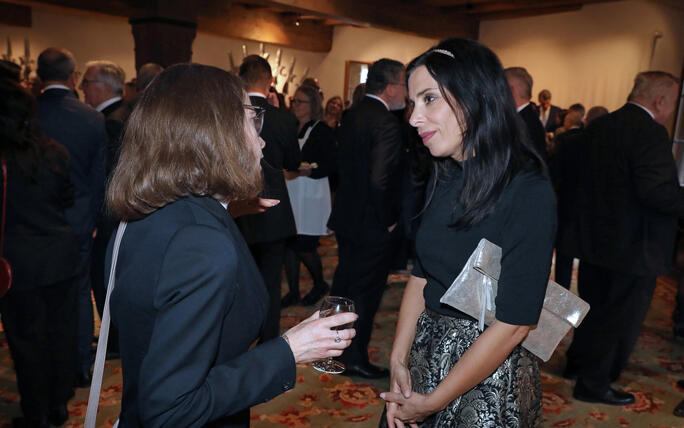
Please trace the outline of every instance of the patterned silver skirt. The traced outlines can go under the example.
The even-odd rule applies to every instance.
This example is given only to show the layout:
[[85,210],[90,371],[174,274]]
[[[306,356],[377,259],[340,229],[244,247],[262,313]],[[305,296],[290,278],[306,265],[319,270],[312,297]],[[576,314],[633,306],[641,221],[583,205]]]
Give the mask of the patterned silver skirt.
[[[418,426],[422,428],[465,427],[487,427],[524,428],[542,426],[541,382],[537,362],[534,356],[518,345],[497,370],[475,387],[449,404],[447,408],[429,417]],[[411,349],[409,364],[413,391],[426,394],[434,390],[455,364],[480,335],[476,322],[442,315],[427,309],[420,316],[417,323],[416,336]],[[379,427],[386,427],[384,412]]]

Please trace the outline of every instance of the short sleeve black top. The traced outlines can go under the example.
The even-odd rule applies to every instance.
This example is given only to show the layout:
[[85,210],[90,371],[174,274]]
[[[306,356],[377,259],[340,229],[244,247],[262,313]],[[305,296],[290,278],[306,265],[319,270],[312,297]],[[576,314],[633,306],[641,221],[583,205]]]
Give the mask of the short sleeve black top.
[[556,228],[556,203],[553,189],[549,179],[539,171],[520,171],[511,181],[501,195],[493,212],[483,220],[468,228],[450,226],[463,214],[463,208],[458,199],[463,185],[463,171],[461,165],[456,165],[446,173],[440,173],[431,199],[423,214],[416,238],[417,260],[412,274],[427,279],[424,294],[426,307],[441,314],[459,318],[473,319],[468,315],[440,302],[442,296],[458,275],[481,239],[485,238],[502,248],[501,270],[496,300],[496,320],[515,325],[535,325],[539,319],[549,275]]

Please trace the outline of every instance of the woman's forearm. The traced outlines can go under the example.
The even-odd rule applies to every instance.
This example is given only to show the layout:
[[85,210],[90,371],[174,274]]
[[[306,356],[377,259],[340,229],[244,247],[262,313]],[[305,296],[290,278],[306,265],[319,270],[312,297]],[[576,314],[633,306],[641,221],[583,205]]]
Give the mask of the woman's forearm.
[[423,290],[426,283],[426,279],[411,276],[405,288],[400,309],[395,337],[391,355],[391,364],[398,362],[405,365],[415,334],[416,325],[418,318],[425,308],[425,303],[423,295]]
[[506,359],[517,345],[522,342],[532,326],[520,326],[496,321],[487,328],[463,355],[438,386],[430,395],[429,399],[436,409],[443,409],[452,401],[465,393],[480,383],[494,372]]

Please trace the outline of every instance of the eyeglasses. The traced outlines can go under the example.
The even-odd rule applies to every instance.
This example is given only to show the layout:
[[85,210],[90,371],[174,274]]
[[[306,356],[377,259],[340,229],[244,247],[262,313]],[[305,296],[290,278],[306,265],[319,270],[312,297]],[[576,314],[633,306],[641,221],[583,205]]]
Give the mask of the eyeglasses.
[[311,103],[310,102],[310,101],[298,99],[294,98],[291,102],[292,105],[305,104]]
[[244,108],[253,111],[255,115],[251,119],[256,130],[259,135],[263,127],[264,119],[265,108],[258,106],[246,104],[243,104]]

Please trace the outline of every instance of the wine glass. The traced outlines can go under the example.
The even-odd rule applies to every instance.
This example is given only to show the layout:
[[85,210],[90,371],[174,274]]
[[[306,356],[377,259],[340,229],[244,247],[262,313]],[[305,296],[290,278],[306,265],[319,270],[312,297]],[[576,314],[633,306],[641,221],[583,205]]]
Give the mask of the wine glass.
[[[323,299],[320,309],[320,318],[331,316],[339,313],[350,312],[354,312],[355,310],[353,301],[344,297],[332,296],[328,296]],[[341,374],[345,369],[344,364],[329,357],[325,360],[313,362],[313,367],[319,371],[331,374]],[[331,330],[342,330],[352,328],[353,322],[334,327]]]

